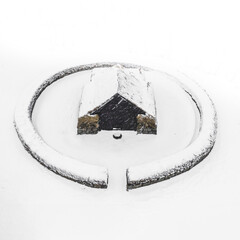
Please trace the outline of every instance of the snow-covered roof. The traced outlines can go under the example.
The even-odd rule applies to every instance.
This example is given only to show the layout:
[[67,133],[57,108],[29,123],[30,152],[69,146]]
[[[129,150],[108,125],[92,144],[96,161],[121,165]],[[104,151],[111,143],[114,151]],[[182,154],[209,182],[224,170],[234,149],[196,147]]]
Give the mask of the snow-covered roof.
[[110,99],[117,93],[131,102],[136,105],[148,114],[154,117],[156,116],[155,101],[153,91],[150,83],[145,80],[144,71],[140,68],[125,68],[118,64],[110,68],[96,68],[92,70],[90,80],[85,85],[83,89],[82,94],[80,106],[79,117],[83,116],[87,114],[98,107],[102,105]]

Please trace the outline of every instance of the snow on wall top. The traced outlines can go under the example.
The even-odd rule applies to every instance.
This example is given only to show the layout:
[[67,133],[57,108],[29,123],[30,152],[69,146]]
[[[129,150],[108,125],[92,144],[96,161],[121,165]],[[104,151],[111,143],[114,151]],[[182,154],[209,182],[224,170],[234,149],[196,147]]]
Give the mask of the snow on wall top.
[[96,68],[92,70],[90,80],[85,85],[83,89],[82,94],[80,106],[79,117],[83,116],[87,114],[94,109],[102,105],[106,102],[117,93],[136,105],[143,110],[148,114],[155,117],[156,113],[155,102],[153,90],[150,83],[145,80],[144,71],[140,68],[135,69],[131,68],[125,68],[119,64],[109,68]]

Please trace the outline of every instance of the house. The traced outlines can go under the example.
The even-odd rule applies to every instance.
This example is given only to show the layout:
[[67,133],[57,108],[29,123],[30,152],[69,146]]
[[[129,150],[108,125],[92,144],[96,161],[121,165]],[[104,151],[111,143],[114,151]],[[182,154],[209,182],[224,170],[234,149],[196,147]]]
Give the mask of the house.
[[150,83],[145,80],[143,69],[124,68],[119,64],[109,68],[96,68],[92,70],[90,80],[85,85],[82,91],[77,130],[78,128],[78,134],[95,134],[99,131],[104,130],[128,130],[137,131],[137,133],[148,134],[157,134],[156,110],[155,101],[152,87]]

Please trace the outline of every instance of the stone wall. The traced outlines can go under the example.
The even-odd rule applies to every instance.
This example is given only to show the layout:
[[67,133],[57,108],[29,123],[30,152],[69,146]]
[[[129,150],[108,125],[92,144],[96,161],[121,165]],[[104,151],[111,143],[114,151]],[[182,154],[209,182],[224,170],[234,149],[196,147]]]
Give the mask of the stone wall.
[[157,128],[156,119],[154,117],[147,115],[139,114],[137,117],[137,133],[140,134],[157,134]]
[[96,113],[96,115],[85,115],[82,117],[78,119],[78,125],[77,130],[78,128],[78,134],[97,134],[99,130],[99,117]]

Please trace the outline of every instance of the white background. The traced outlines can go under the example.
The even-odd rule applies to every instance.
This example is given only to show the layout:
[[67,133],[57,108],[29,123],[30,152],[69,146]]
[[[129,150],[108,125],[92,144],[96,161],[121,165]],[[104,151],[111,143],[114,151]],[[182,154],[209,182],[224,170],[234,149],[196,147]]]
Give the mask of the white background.
[[[152,238],[177,239],[239,239],[240,235],[238,228],[240,209],[239,139],[240,129],[240,35],[239,31],[240,15],[240,2],[231,0],[206,0],[130,1],[90,1],[1,1],[0,14],[0,107],[1,111],[0,126],[1,159],[0,164],[0,240],[27,239],[148,239]],[[210,94],[216,105],[219,118],[219,132],[216,146],[208,158],[189,172],[170,180],[145,189],[128,192],[89,189],[64,179],[48,171],[30,157],[23,149],[17,137],[12,124],[14,108],[20,93],[31,81],[45,79],[54,73],[71,66],[101,61],[114,61],[135,63],[157,68],[164,64],[170,64],[199,82]]]

